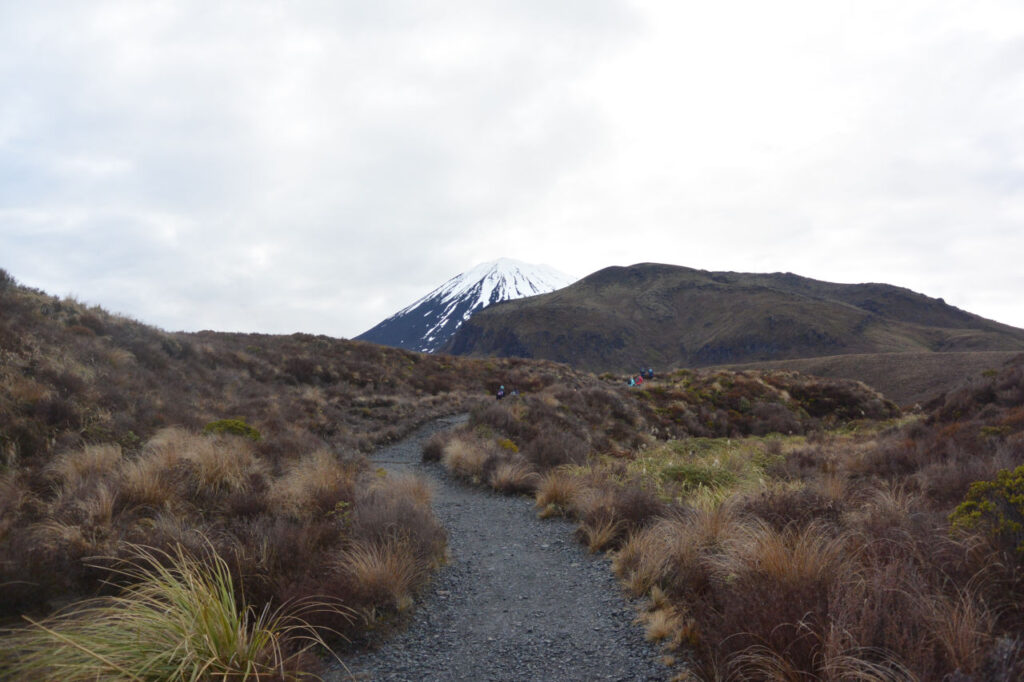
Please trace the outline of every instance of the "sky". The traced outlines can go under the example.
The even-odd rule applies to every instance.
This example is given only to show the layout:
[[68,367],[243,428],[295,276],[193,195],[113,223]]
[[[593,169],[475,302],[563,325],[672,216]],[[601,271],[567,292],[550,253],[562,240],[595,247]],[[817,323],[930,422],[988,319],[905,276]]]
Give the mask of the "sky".
[[1017,0],[723,0],[716,2],[617,0],[282,1],[0,0],[0,266],[22,283],[167,329],[358,335],[462,271],[500,256],[544,264],[579,278],[608,266],[657,261],[713,271],[788,272],[834,282],[886,282],[927,294],[979,315],[1024,328],[1024,4]]

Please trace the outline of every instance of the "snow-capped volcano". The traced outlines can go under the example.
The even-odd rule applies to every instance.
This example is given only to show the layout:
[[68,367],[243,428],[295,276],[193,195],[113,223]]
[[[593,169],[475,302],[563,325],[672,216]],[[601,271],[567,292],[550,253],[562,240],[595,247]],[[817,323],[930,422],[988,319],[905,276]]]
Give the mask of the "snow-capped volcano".
[[502,258],[495,261],[483,263],[449,280],[433,291],[356,338],[380,344],[427,352],[433,352],[441,348],[455,331],[478,310],[498,302],[551,292],[572,284],[576,280],[546,265],[534,265],[507,258]]

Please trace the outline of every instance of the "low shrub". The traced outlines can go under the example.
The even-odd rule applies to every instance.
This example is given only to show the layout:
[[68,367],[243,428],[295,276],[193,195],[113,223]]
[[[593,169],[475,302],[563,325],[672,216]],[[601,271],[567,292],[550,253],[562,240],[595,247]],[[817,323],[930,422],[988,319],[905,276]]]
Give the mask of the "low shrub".
[[245,422],[244,419],[221,419],[206,424],[203,429],[203,434],[230,434],[245,437],[257,442],[261,440],[261,435],[259,431]]
[[451,438],[449,432],[436,432],[426,442],[423,447],[421,456],[422,462],[437,462],[441,460],[443,452],[445,446]]
[[1024,562],[1024,464],[1015,469],[999,471],[994,481],[979,481],[972,484],[963,502],[949,516],[953,527],[981,531],[994,539],[1020,562]]

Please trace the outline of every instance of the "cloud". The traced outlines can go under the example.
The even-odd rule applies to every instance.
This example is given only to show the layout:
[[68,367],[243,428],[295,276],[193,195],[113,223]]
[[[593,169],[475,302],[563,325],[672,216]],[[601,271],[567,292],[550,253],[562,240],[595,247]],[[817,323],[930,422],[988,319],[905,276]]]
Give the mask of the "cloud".
[[300,2],[262,6],[241,2],[156,4],[103,0],[91,3],[37,3],[0,6],[0,265],[31,285],[71,294],[167,328],[358,334],[460,271],[501,255],[549,264],[579,276],[611,264],[658,260],[711,269],[782,270],[838,281],[888,280],[1024,327],[1004,293],[1016,290],[1024,140],[1016,120],[1024,98],[1024,10],[1007,0],[962,3],[764,3],[568,2]]

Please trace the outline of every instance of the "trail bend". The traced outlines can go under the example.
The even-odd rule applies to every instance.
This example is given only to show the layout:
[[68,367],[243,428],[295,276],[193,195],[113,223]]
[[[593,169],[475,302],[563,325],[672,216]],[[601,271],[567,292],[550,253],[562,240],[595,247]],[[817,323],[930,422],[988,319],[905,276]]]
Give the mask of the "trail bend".
[[439,465],[420,462],[422,446],[432,434],[465,421],[465,416],[444,418],[426,425],[405,440],[377,451],[371,459],[390,473],[414,472],[425,477],[434,487],[433,508],[449,535],[449,560],[420,597],[408,626],[375,650],[346,658],[347,671],[337,667],[327,679],[331,682],[355,680],[424,681],[516,681],[607,680],[626,681],[667,680],[672,674],[659,661],[656,648],[644,640],[641,628],[633,622],[637,609],[624,595],[604,558],[589,555],[572,538],[572,525],[563,521],[539,521],[528,498],[504,496],[465,485],[451,478]]

